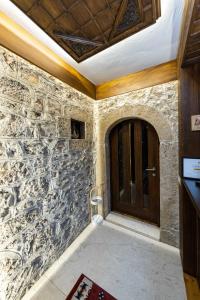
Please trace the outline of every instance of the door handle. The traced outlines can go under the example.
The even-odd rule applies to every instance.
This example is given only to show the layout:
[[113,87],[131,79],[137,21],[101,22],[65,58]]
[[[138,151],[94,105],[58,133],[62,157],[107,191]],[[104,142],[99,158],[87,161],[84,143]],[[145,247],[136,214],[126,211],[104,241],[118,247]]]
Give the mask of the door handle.
[[156,170],[156,168],[154,167],[153,168],[149,168],[148,170],[148,168],[144,170],[151,172],[155,172]]

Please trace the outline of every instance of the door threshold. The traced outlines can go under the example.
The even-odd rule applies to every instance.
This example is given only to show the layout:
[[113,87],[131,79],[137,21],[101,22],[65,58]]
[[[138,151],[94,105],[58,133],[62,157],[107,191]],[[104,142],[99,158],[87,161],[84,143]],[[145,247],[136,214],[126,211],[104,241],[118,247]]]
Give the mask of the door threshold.
[[106,218],[106,221],[120,226],[129,230],[133,231],[137,233],[153,239],[157,241],[160,241],[160,229],[158,226],[147,223],[132,217],[120,214],[121,213],[111,212],[110,212]]

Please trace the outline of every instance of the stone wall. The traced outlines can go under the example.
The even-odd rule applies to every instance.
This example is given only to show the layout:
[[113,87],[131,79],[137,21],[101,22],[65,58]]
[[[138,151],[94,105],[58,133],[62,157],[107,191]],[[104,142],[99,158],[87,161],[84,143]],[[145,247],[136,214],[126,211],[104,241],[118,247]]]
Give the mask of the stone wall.
[[[89,223],[88,195],[93,182],[93,147],[92,143],[93,137],[93,101],[75,90],[10,52],[0,47],[0,234],[0,299],[21,299],[22,296],[44,272],[64,251]],[[86,122],[86,140],[71,140],[71,118]]]
[[178,185],[178,86],[177,81],[172,82],[136,91],[113,97],[100,101],[96,102],[94,109],[96,158],[96,185],[104,184],[104,203],[103,212],[105,216],[110,212],[110,201],[109,154],[108,139],[109,133],[112,127],[119,122],[127,118],[132,118],[137,117],[145,120],[154,126],[159,136],[160,144],[160,219],[161,241],[175,246],[179,246],[179,208]]
[[[138,117],[147,121],[152,124],[158,133],[160,141],[160,146],[161,240],[169,244],[178,246],[179,235],[178,172],[178,94],[176,81],[99,101],[95,102],[36,67],[6,50],[0,47],[0,233],[0,300],[19,299],[63,252],[89,223],[88,193],[96,178],[96,185],[104,185],[104,206],[101,211],[106,216],[110,209],[110,202],[108,140],[110,130],[116,123],[124,119]],[[71,118],[86,122],[86,140],[71,140]]]

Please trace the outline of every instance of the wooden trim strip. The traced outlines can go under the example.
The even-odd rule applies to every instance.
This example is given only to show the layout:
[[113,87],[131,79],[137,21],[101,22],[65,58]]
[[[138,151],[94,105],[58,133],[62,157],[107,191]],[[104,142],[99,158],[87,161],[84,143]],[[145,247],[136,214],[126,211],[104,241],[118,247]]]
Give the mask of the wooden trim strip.
[[190,26],[192,18],[193,11],[195,2],[195,0],[185,0],[185,3],[183,16],[181,30],[181,35],[178,53],[177,59],[178,69],[178,76],[182,65],[185,53],[186,46],[187,42],[187,39],[189,34]]
[[177,79],[177,63],[175,60],[153,67],[152,67],[136,73],[130,74],[126,76],[107,82],[96,87],[96,99],[98,100],[114,96],[128,92],[149,87],[160,84],[175,80]]
[[2,12],[0,12],[0,45],[1,45],[34,64],[57,78],[90,97],[95,99],[96,95],[96,90],[95,85],[88,80],[72,67],[69,65],[51,50],[34,37],[27,31],[16,23]]
[[16,23],[2,12],[0,12],[0,44],[13,52],[29,61],[40,68],[76,89],[90,97],[97,100],[102,99],[132,91],[168,82],[177,79],[177,65],[176,61],[172,61],[135,73],[107,82],[98,86],[96,86],[63,60],[50,49],[34,37],[27,31]]

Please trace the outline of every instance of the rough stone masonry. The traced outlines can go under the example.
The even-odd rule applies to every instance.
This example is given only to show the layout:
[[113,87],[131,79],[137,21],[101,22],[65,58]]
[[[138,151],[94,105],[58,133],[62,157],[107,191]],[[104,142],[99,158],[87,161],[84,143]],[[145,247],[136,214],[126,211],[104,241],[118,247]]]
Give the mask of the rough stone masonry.
[[[104,216],[109,212],[109,175],[105,169],[108,164],[106,148],[108,144],[106,138],[110,128],[117,122],[126,118],[138,117],[146,120],[152,124],[159,134],[160,142],[160,165],[161,241],[178,247],[179,235],[178,161],[178,90],[176,81],[113,97],[96,102],[85,96],[36,67],[8,51],[0,47],[0,234],[0,300],[19,300],[26,292],[67,248],[89,223],[89,216],[88,197],[90,188],[96,183],[104,184]],[[85,122],[86,130],[86,138],[81,140],[71,140],[71,119]]]
[[[0,46],[0,234],[0,300],[9,299],[19,300],[34,283],[64,251],[89,223],[88,195],[93,183],[94,176],[92,144],[93,136],[93,103],[90,99],[5,49]],[[71,118],[85,122],[86,130],[86,138],[82,140],[71,140]]]
[[160,182],[160,201],[160,240],[165,243],[169,244],[173,246],[179,247],[179,195],[178,172],[178,81],[172,81],[170,82],[108,98],[97,102],[94,106],[94,122],[96,122],[95,130],[98,129],[97,134],[95,134],[95,144],[97,154],[96,171],[96,177],[99,185],[104,183],[105,189],[104,213],[106,216],[110,209],[109,162],[109,146],[108,135],[113,125],[127,118],[137,118],[144,119],[152,125],[158,133],[160,144],[159,154],[160,158],[160,168],[159,172]]

